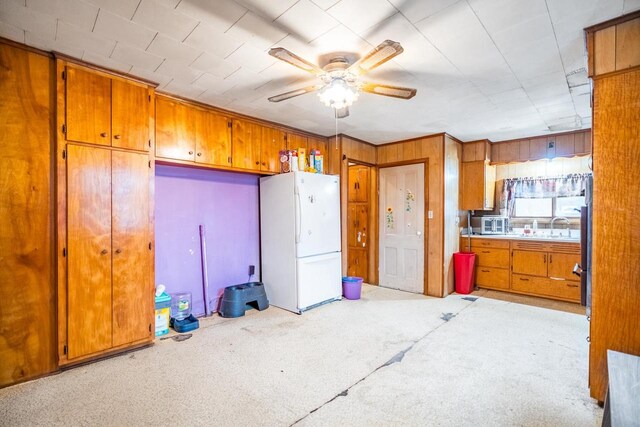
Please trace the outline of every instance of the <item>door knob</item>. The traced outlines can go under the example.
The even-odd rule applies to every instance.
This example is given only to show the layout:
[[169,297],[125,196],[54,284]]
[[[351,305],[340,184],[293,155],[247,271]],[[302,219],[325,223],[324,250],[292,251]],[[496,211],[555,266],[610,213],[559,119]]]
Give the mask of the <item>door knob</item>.
[[197,156],[201,156],[203,154],[199,152],[198,151]]
[[189,151],[188,154],[191,155],[193,154],[193,151]]
[[422,236],[422,232],[418,230],[416,233],[417,236],[420,237]]

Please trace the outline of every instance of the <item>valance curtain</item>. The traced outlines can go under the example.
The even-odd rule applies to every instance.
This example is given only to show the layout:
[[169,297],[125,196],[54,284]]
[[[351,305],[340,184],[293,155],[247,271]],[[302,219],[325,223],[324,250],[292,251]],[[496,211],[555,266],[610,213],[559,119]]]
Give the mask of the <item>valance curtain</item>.
[[571,174],[563,177],[547,178],[516,178],[504,180],[499,205],[501,210],[506,208],[508,216],[512,216],[515,205],[515,198],[538,198],[561,197],[580,196],[585,194],[586,182],[591,173],[584,173],[582,174]]

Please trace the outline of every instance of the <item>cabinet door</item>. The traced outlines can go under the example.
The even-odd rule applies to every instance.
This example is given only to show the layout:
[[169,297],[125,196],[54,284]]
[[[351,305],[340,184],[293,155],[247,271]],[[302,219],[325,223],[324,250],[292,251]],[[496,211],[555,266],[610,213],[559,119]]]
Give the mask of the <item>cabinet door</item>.
[[359,179],[360,175],[359,175],[357,167],[350,166],[348,170],[348,202],[354,202],[358,200],[358,189]]
[[484,161],[469,162],[461,163],[460,204],[460,209],[465,210],[482,210],[484,206],[485,188],[485,165]]
[[308,151],[308,138],[304,136],[297,134],[291,133],[287,133],[287,149],[294,150],[298,150],[299,148],[303,148]]
[[582,262],[579,254],[552,253],[548,253],[548,277],[555,279],[560,279],[572,281],[578,281],[581,279],[572,273],[575,264]]
[[530,139],[529,146],[529,160],[533,160],[547,158],[547,137],[539,137]]
[[195,117],[191,108],[178,102],[162,97],[156,97],[156,156],[161,157],[179,160],[193,161],[195,158]]
[[118,346],[151,337],[151,327],[153,315],[153,285],[151,279],[151,258],[149,224],[149,192],[150,172],[148,155],[141,153],[114,151],[112,155],[112,207],[113,309],[112,313],[113,331],[113,347]]
[[484,191],[483,210],[493,210],[495,205],[495,198],[496,176],[496,166],[492,165],[485,164],[484,169]]
[[68,332],[68,358],[72,359],[104,350],[112,346],[111,228],[111,152],[105,149],[68,144],[67,149],[67,212],[68,312],[67,324]]
[[547,253],[543,252],[527,251],[513,250],[512,255],[512,270],[514,274],[521,274],[547,277]]
[[286,145],[285,138],[285,133],[278,129],[267,127],[262,127],[262,138],[260,146],[260,170],[271,172],[279,172],[279,151],[284,149]]
[[121,148],[148,151],[150,138],[149,133],[149,113],[151,101],[149,92],[147,87],[115,79],[112,82],[112,146]]
[[67,140],[107,146],[111,145],[111,80],[107,77],[81,69],[73,67],[66,67],[66,136]]
[[356,202],[367,202],[369,198],[369,167],[361,166],[357,168],[358,179],[357,180],[358,186],[356,196]]
[[575,155],[575,134],[571,133],[571,134],[560,135],[555,137],[550,137],[549,140],[554,142],[554,150],[553,157],[570,156]]
[[260,170],[260,144],[262,136],[262,126],[255,123],[241,120],[233,120],[232,143],[232,163],[234,167],[253,170]]
[[231,166],[231,129],[229,125],[230,122],[228,118],[222,115],[202,110],[194,110],[196,118],[196,154],[195,161],[198,163],[223,166]]
[[[307,140],[307,146],[308,150],[313,149],[319,150],[321,155],[323,155],[325,159],[326,159],[328,153],[327,152],[328,143],[326,139],[315,138],[313,137],[308,137]],[[326,160],[325,161],[326,164]]]
[[353,276],[362,277],[365,282],[369,281],[368,280],[368,251],[363,249],[356,249],[348,248],[348,267],[347,272],[348,276]]

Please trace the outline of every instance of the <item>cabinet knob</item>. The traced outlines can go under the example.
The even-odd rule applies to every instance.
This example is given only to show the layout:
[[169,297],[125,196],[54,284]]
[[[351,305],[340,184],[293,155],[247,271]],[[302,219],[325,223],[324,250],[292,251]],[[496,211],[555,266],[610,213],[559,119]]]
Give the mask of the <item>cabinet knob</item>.
[[120,135],[114,135],[114,139],[118,140],[122,137]]
[[101,255],[105,255],[109,252],[105,249],[104,249],[101,251]]
[[201,156],[203,154],[199,152],[198,151],[197,156]]
[[262,165],[265,166],[266,166],[266,162],[262,162]]
[[116,255],[117,254],[119,254],[123,251],[119,248],[115,250]]
[[108,132],[102,132],[101,134],[100,132],[100,136],[104,138],[105,136],[106,138],[108,134],[106,133]]
[[258,161],[256,161],[255,164],[258,165],[261,163]]
[[189,151],[188,153],[189,155],[193,155],[193,151]]

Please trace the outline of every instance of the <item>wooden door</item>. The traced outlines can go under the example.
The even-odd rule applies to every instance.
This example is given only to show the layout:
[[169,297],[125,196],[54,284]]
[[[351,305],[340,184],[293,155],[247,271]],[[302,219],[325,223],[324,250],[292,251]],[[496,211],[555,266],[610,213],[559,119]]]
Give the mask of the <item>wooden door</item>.
[[66,140],[111,146],[111,78],[79,68],[68,66],[66,70]]
[[581,258],[579,254],[552,253],[548,253],[548,277],[556,279],[562,279],[572,281],[578,281],[581,279],[572,273],[575,264],[580,264]]
[[150,171],[148,155],[141,153],[114,151],[112,155],[112,251],[113,309],[112,314],[114,347],[151,337],[153,313],[153,284],[151,278],[151,259],[149,223],[149,194]]
[[67,147],[67,211],[68,313],[67,323],[68,335],[68,358],[72,359],[104,350],[112,347],[111,229],[111,150],[94,147],[69,145]]
[[514,274],[521,274],[545,277],[547,276],[547,252],[542,252],[528,251],[512,250],[512,270]]
[[138,84],[129,83],[122,80],[114,79],[111,84],[112,86],[112,138],[111,145],[114,147],[136,150],[148,151],[150,147],[149,116],[150,111],[151,99],[148,88]]
[[260,147],[260,170],[270,172],[279,172],[280,168],[279,163],[279,151],[286,148],[285,133],[281,130],[269,127],[262,127],[262,137]]
[[424,164],[411,165],[385,168],[379,170],[380,190],[379,219],[380,240],[379,245],[379,277],[380,285],[392,288],[419,293],[424,293],[424,192],[425,188],[424,175]]
[[195,161],[199,163],[222,166],[231,166],[231,130],[230,126],[231,121],[226,117],[222,115],[203,110],[194,110],[196,118],[196,154]]
[[239,168],[253,170],[260,170],[260,144],[262,136],[262,126],[252,122],[233,119],[232,144],[232,163],[234,167]]
[[179,160],[194,161],[195,157],[195,115],[192,108],[186,105],[161,96],[156,98],[156,156],[161,157]]
[[353,203],[349,203],[348,210],[348,247],[359,248],[359,249],[368,248],[368,238],[369,204]]

